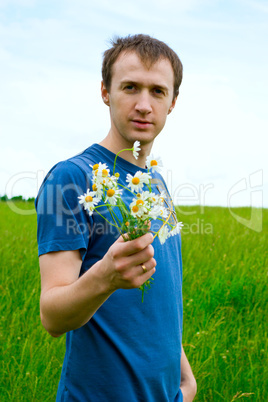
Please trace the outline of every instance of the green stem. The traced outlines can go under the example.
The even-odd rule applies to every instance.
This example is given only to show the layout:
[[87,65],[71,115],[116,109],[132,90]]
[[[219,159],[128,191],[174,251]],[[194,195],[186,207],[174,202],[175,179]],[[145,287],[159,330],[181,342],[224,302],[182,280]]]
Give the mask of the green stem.
[[95,207],[95,211],[106,221],[111,225],[114,226],[118,229],[119,229],[118,225],[116,224],[111,223],[108,219],[107,219],[100,213],[96,210],[96,209]]
[[[151,185],[151,178],[149,181],[149,188],[150,194],[152,192]],[[148,167],[148,174],[150,174],[150,171]]]
[[153,238],[155,238],[163,227],[166,225],[172,213],[172,209],[170,213],[168,216],[161,227],[160,228],[154,236]]
[[129,189],[123,185],[119,183],[116,183],[121,187],[122,187],[126,190],[130,192],[133,196],[137,195],[134,193]]
[[107,204],[107,207],[113,220],[115,224],[115,226],[116,224],[119,231],[121,235],[122,233],[121,229],[117,224],[115,218],[116,216],[116,219],[120,222],[116,215],[117,214],[114,214],[112,209],[110,205]]
[[114,176],[116,161],[118,156],[121,152],[126,151],[133,151],[133,148],[129,148],[131,149],[125,149],[121,150],[116,154],[114,162],[113,170],[113,174]]

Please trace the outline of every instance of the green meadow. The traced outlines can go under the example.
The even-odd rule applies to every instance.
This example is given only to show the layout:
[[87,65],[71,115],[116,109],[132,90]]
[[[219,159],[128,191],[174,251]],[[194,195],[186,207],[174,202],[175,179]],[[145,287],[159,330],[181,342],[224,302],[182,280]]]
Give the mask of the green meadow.
[[[183,294],[184,302],[184,321],[183,344],[198,383],[198,391],[195,401],[268,401],[267,326],[267,252],[268,209],[253,210],[253,215],[250,208],[233,208],[234,217],[226,207],[177,207],[178,218],[185,224],[182,233],[182,247],[184,270]],[[65,344],[64,336],[57,338],[50,337],[41,325],[39,317],[39,302],[40,284],[36,237],[36,217],[33,213],[33,203],[16,203],[17,211],[13,211],[6,202],[0,202],[1,297],[0,302],[0,371],[1,375],[0,394],[0,401],[54,401],[63,360]],[[253,223],[253,229],[238,221],[238,217],[244,218],[244,223],[249,222],[252,216],[258,220],[258,224]]]

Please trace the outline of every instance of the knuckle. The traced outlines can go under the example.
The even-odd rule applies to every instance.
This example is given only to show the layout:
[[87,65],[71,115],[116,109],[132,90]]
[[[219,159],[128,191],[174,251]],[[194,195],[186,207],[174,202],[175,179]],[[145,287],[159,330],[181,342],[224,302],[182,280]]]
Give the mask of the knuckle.
[[154,255],[154,249],[152,245],[150,244],[148,247],[148,254],[152,259]]
[[115,264],[115,270],[120,273],[122,273],[125,269],[125,261],[122,259],[118,260],[117,260]]
[[151,271],[155,268],[156,264],[154,259],[150,259],[152,260],[149,260],[148,264],[147,262],[148,267],[147,271],[149,272],[150,270],[151,275],[153,271]]
[[122,273],[121,271],[121,279],[126,282],[129,282],[129,278],[128,273],[123,271]]
[[134,288],[136,288],[140,287],[141,283],[140,285],[140,281],[139,278],[133,278],[131,282],[131,286]]
[[114,260],[117,258],[117,252],[116,247],[111,247],[109,250],[109,254],[111,259]]
[[135,246],[137,249],[137,250],[141,251],[139,250],[143,250],[144,246],[143,241],[141,238],[137,238],[139,239],[136,239],[136,243]]
[[132,288],[136,287],[135,284],[135,280],[136,278],[130,275],[131,274],[127,271],[122,274],[122,279],[125,281],[127,289],[128,288]]
[[148,242],[152,243],[153,241],[153,236],[151,232],[150,232],[146,234]]

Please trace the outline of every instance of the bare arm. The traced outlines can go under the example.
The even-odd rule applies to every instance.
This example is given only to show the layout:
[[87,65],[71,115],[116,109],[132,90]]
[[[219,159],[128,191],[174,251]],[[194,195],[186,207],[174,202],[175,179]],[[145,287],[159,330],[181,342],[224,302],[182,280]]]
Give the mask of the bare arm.
[[183,401],[186,402],[192,402],[196,394],[197,390],[197,386],[196,381],[192,372],[191,368],[184,351],[182,346],[181,365],[181,390],[183,394]]
[[[122,288],[127,289],[139,287],[154,274],[156,262],[153,257],[154,251],[152,246],[153,236],[149,233],[137,239],[125,243],[121,236],[110,248],[103,258],[95,264],[83,275],[79,277],[82,261],[78,250],[53,252],[40,256],[41,286],[40,311],[42,324],[52,336],[59,336],[66,332],[80,327],[86,323],[115,290]],[[148,272],[144,273],[141,264],[145,265]]]

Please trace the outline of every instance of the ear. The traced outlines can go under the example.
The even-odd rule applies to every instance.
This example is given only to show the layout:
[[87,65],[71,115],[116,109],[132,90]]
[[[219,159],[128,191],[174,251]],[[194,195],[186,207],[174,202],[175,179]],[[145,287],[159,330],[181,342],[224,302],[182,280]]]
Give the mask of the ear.
[[177,98],[176,96],[173,100],[171,105],[168,111],[168,113],[169,115],[174,108],[177,100]]
[[101,81],[101,95],[104,103],[108,106],[110,106],[109,99],[109,94],[105,86],[104,85],[103,81]]

